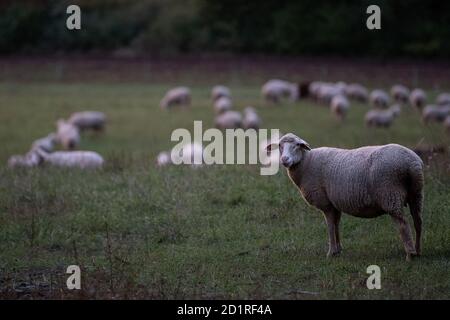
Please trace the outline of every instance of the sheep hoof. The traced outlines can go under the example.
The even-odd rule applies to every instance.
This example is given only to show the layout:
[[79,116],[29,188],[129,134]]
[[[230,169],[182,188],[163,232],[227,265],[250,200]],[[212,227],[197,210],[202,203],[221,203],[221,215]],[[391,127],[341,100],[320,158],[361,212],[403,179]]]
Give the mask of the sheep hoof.
[[415,253],[407,253],[406,257],[406,261],[410,262],[411,261],[416,258],[419,257],[419,254],[418,254],[414,252]]
[[340,255],[340,251],[332,251],[334,252],[329,251],[327,254],[327,257],[330,258],[336,257]]

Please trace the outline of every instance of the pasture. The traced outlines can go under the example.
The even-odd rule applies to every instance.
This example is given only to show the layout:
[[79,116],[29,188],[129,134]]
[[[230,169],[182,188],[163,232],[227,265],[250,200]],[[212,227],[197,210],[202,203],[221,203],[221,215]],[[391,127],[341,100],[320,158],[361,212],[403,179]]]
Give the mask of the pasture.
[[[192,129],[194,120],[202,120],[204,128],[214,126],[210,90],[214,84],[221,83],[230,86],[237,111],[248,105],[256,106],[265,128],[278,128],[283,132],[293,132],[309,142],[312,147],[329,146],[349,148],[375,144],[398,143],[409,147],[437,145],[450,146],[450,139],[440,125],[423,126],[416,111],[406,108],[390,129],[369,129],[364,127],[363,118],[368,106],[353,102],[346,123],[340,124],[332,117],[328,108],[306,100],[273,107],[265,106],[260,97],[260,85],[270,77],[269,73],[246,74],[244,69],[230,67],[216,78],[213,70],[202,70],[190,74],[184,69],[169,74],[158,68],[151,76],[134,81],[131,73],[118,82],[113,71],[110,78],[64,77],[65,67],[54,68],[51,63],[39,67],[22,78],[25,67],[20,63],[2,70],[0,86],[0,289],[0,298],[116,298],[181,299],[187,298],[300,299],[450,299],[450,179],[448,154],[431,159],[425,168],[424,230],[422,256],[408,264],[397,230],[388,215],[367,221],[344,214],[341,225],[344,250],[340,257],[326,259],[327,241],[326,227],[321,213],[305,203],[283,169],[275,176],[259,176],[259,166],[241,165],[207,166],[196,170],[183,166],[156,167],[154,160],[158,152],[171,148],[170,133],[177,128]],[[80,149],[97,151],[105,157],[106,168],[93,172],[45,167],[19,170],[9,170],[5,165],[10,155],[27,151],[32,141],[54,130],[56,120],[78,110],[96,110],[105,112],[109,118],[104,134],[83,134]],[[178,84],[190,86],[193,93],[191,109],[163,112],[159,107],[159,101],[167,89]],[[82,268],[82,290],[65,290],[65,269],[74,263]],[[373,263],[381,267],[381,290],[368,290],[366,268]],[[394,79],[372,77],[366,85],[390,88]],[[434,83],[429,85],[419,76],[417,80],[433,98],[438,92]],[[345,75],[343,81],[366,79],[355,67],[354,73]],[[333,73],[318,74],[311,71],[310,80],[341,76]],[[440,91],[450,90],[449,82],[441,84]],[[289,76],[282,72],[273,76]]]

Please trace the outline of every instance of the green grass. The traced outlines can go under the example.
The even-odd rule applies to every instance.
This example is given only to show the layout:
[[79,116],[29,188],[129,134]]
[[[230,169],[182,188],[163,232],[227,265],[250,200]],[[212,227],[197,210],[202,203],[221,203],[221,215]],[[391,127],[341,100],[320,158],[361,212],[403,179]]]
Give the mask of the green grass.
[[[209,99],[209,85],[193,86],[193,107],[188,111],[161,112],[157,104],[169,85],[139,84],[34,84],[3,82],[0,86],[0,164],[0,297],[77,298],[241,298],[308,299],[348,298],[369,299],[450,298],[450,180],[448,166],[433,162],[426,168],[423,256],[410,263],[406,262],[402,245],[395,227],[387,215],[370,221],[344,215],[342,222],[343,254],[335,259],[326,259],[327,243],[326,228],[321,214],[303,201],[283,170],[275,176],[259,176],[259,166],[212,166],[195,170],[185,167],[156,168],[153,161],[156,154],[171,147],[170,134],[174,128],[193,128],[193,120],[204,120],[204,127],[212,126],[212,111]],[[423,127],[414,111],[405,111],[390,130],[370,130],[364,127],[362,119],[368,107],[354,104],[345,124],[339,124],[331,117],[327,108],[317,106],[308,101],[272,108],[261,105],[258,84],[244,86],[231,86],[238,110],[249,104],[257,107],[266,127],[297,134],[314,146],[353,147],[394,142],[413,147],[419,143],[427,145],[450,144],[441,127],[437,125]],[[4,164],[12,153],[25,153],[32,141],[54,130],[55,119],[68,116],[72,111],[91,109],[107,112],[109,122],[104,135],[83,135],[80,149],[96,150],[106,158],[106,168],[96,172],[42,168],[30,170],[8,170]],[[77,292],[64,291],[66,266],[78,263],[82,268],[82,290]],[[366,267],[373,264],[380,265],[382,272],[382,290],[366,289]]]

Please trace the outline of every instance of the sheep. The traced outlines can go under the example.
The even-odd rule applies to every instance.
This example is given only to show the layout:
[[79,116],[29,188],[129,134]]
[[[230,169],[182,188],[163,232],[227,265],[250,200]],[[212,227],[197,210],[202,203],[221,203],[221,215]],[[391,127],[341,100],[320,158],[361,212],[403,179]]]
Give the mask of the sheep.
[[164,152],[160,152],[157,156],[156,161],[157,166],[161,167],[172,163],[170,155],[170,153],[166,151],[162,151]]
[[389,95],[383,90],[379,89],[374,89],[371,93],[369,98],[371,103],[374,108],[379,108],[383,109],[388,108],[390,101]]
[[392,87],[390,92],[392,97],[397,103],[406,104],[408,101],[410,93],[409,89],[402,85],[398,84],[393,86]]
[[231,92],[229,88],[225,86],[221,85],[218,85],[214,86],[211,92],[211,97],[213,101],[213,102],[223,97],[231,98]]
[[261,120],[256,111],[253,107],[246,107],[244,110],[244,118],[242,124],[244,129],[248,129],[252,128],[256,130],[260,129],[261,124]]
[[38,149],[38,148],[42,149],[47,152],[51,152],[54,150],[56,142],[57,142],[57,136],[55,133],[51,133],[45,137],[36,140],[32,143],[31,150]]
[[215,126],[219,129],[233,129],[240,128],[242,125],[242,116],[239,112],[233,111],[227,111],[222,114],[218,115],[215,119]]
[[201,144],[195,142],[187,144],[183,145],[181,149],[178,154],[174,152],[174,149],[168,151],[164,151],[159,153],[156,159],[157,166],[162,167],[170,164],[174,164],[174,161],[180,162],[183,164],[189,164],[193,167],[197,167],[201,165],[201,163],[195,163],[196,158],[203,162],[203,156],[204,150]]
[[366,113],[365,118],[365,122],[366,126],[371,127],[383,127],[387,128],[391,126],[394,120],[400,113],[400,107],[397,105],[393,106],[387,110],[371,110]]
[[77,127],[70,123],[62,119],[59,119],[56,124],[57,124],[57,141],[62,145],[64,149],[70,150],[74,149],[79,145],[80,139],[79,131]]
[[76,112],[71,115],[68,120],[69,123],[77,127],[81,131],[89,130],[90,129],[95,131],[99,131],[103,130],[106,122],[106,116],[103,112],[93,111],[84,111],[80,112]]
[[277,79],[273,79],[268,81],[262,86],[261,93],[265,100],[274,103],[279,103],[282,98],[288,98],[292,101],[298,100],[298,85],[294,83],[291,83],[287,81]]
[[425,105],[427,98],[426,93],[421,89],[419,89],[415,88],[417,89],[412,90],[409,97],[410,104],[414,107],[418,109],[422,109]]
[[363,103],[367,102],[369,98],[369,90],[360,84],[356,83],[352,83],[352,84],[347,85],[345,89],[345,93],[349,98],[357,101]]
[[450,116],[450,105],[446,106],[427,105],[423,110],[422,113],[422,120],[426,125],[430,122],[444,122],[444,121],[449,114]]
[[330,106],[331,111],[335,116],[338,120],[343,121],[345,118],[347,113],[350,106],[348,99],[343,95],[337,95],[332,98]]
[[[328,257],[338,255],[341,251],[339,228],[340,217],[342,212],[361,218],[372,218],[385,214],[389,214],[398,228],[405,248],[407,261],[420,254],[421,246],[423,191],[424,180],[423,171],[423,162],[413,151],[400,145],[392,144],[377,146],[368,146],[356,149],[342,149],[327,147],[316,148],[312,149],[308,143],[292,133],[289,133],[280,138],[279,142],[267,146],[268,153],[274,148],[279,147],[281,153],[280,162],[286,169],[291,180],[298,188],[305,201],[323,212],[328,227],[329,245]],[[415,245],[413,242],[410,228],[403,214],[404,205],[409,205],[409,209],[413,219],[416,233]]]
[[174,106],[189,106],[191,101],[191,93],[189,88],[185,87],[177,87],[168,91],[160,102],[160,107],[163,109],[167,109]]
[[232,109],[232,103],[231,98],[223,96],[225,97],[221,97],[214,102],[214,109],[216,114],[221,114]]
[[8,167],[11,168],[15,168],[22,167],[26,168],[35,167],[39,165],[40,163],[40,159],[38,155],[33,151],[31,151],[24,155],[15,155],[11,156],[8,160]]
[[75,168],[86,169],[94,169],[101,168],[104,163],[104,159],[98,153],[91,151],[57,151],[52,153],[48,153],[42,150],[43,149],[39,149],[34,152],[40,157],[40,162],[48,164],[52,166],[61,167]]
[[436,104],[439,105],[450,105],[450,93],[442,93],[438,95],[436,99]]

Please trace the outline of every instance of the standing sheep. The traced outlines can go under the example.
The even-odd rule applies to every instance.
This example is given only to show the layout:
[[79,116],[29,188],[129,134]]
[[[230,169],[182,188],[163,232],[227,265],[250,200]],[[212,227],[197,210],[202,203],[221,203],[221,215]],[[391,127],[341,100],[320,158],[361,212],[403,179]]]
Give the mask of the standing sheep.
[[382,127],[387,128],[391,126],[394,120],[400,113],[400,108],[397,104],[386,110],[371,110],[366,113],[365,118],[365,123],[367,127]]
[[409,99],[411,105],[416,108],[418,109],[422,109],[425,105],[427,98],[426,93],[421,89],[415,89],[411,91]]
[[232,109],[232,102],[230,98],[225,96],[218,98],[214,103],[214,110],[216,114],[221,114]]
[[[291,180],[298,188],[306,202],[322,211],[328,227],[329,245],[328,256],[338,255],[341,251],[339,224],[342,212],[361,218],[373,218],[388,213],[398,228],[405,248],[407,261],[412,257],[420,254],[421,247],[423,187],[424,183],[423,168],[423,162],[414,152],[402,146],[395,144],[364,147],[350,150],[326,147],[311,149],[308,143],[290,132],[282,137],[278,143],[267,146],[268,152],[278,146],[281,154],[280,161],[285,166]],[[413,242],[410,228],[403,214],[403,207],[408,204],[413,220],[416,233],[415,245]]]
[[389,95],[383,90],[379,89],[378,89],[371,91],[370,97],[370,101],[373,107],[375,108],[379,108],[383,109],[388,108],[390,101]]
[[72,124],[62,119],[59,119],[56,124],[57,124],[57,141],[62,145],[64,149],[69,150],[75,149],[79,145],[80,141],[80,137],[78,128]]
[[350,105],[348,99],[343,95],[338,95],[333,97],[331,101],[330,108],[332,113],[339,121],[343,121],[345,118],[350,107]]
[[177,106],[189,106],[191,101],[191,93],[189,88],[185,87],[177,87],[168,91],[163,98],[160,103],[160,107],[163,109],[169,109],[170,107]]
[[243,128],[248,129],[252,128],[256,130],[260,129],[261,124],[261,120],[256,111],[253,107],[246,107],[244,110]]
[[436,99],[436,104],[439,105],[450,105],[450,93],[442,93],[438,95]]
[[215,124],[216,128],[221,129],[236,129],[241,127],[242,125],[242,116],[239,112],[233,111],[226,111],[226,112],[219,115],[215,118]]
[[398,103],[405,104],[407,103],[409,98],[410,92],[408,88],[402,85],[398,85],[400,84],[392,86],[391,91],[391,96],[393,97],[394,101]]
[[422,121],[426,124],[430,123],[431,122],[443,122],[450,113],[450,105],[448,106],[444,106],[428,105],[423,109],[422,114]]
[[360,84],[356,83],[352,83],[354,84],[349,84],[345,89],[345,93],[349,98],[357,101],[361,103],[364,103],[368,101],[369,97],[369,93],[368,89]]
[[55,145],[57,141],[57,136],[55,133],[51,133],[45,137],[36,140],[32,143],[31,150],[38,149],[38,148],[42,149],[47,152],[52,152],[54,149]]
[[89,130],[90,129],[95,131],[99,131],[103,130],[106,122],[106,116],[103,112],[93,111],[85,111],[81,112],[76,112],[71,115],[68,121],[71,124],[77,127],[81,131]]
[[276,79],[272,79],[267,82],[262,86],[261,93],[265,100],[274,103],[279,103],[282,98],[288,98],[292,101],[298,100],[298,85],[294,83],[291,83],[287,81]]
[[231,92],[229,88],[225,86],[221,85],[218,85],[214,86],[211,92],[211,97],[213,101],[213,102],[219,99],[219,98],[226,97],[231,99]]

